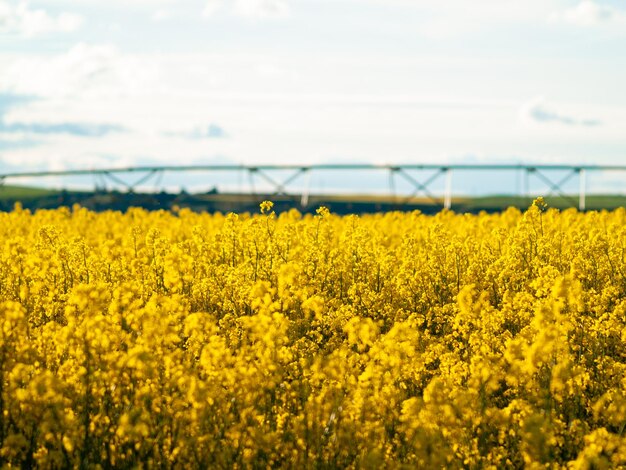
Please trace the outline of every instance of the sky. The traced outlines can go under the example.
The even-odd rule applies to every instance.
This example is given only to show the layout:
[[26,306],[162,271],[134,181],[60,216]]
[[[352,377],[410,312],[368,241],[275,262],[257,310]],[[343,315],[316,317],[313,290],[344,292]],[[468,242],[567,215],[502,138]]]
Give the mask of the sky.
[[[0,0],[0,172],[163,164],[230,163],[243,164],[280,163],[549,163],[626,164],[626,2],[613,0],[201,0]],[[619,190],[624,186],[624,175],[602,174],[588,184]],[[480,181],[463,186],[469,191],[484,186]]]

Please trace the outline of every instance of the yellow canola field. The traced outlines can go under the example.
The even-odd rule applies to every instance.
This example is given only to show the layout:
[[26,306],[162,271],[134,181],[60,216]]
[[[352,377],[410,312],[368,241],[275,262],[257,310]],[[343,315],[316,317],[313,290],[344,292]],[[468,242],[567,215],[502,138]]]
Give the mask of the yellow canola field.
[[626,210],[584,213],[546,209],[539,199],[524,214],[514,208],[495,215],[395,213],[339,217],[321,208],[316,215],[303,216],[294,210],[276,216],[265,202],[257,215],[148,212],[138,209],[97,214],[81,208],[31,212],[20,209],[0,214],[0,465],[7,467],[155,468],[618,468],[626,463]]

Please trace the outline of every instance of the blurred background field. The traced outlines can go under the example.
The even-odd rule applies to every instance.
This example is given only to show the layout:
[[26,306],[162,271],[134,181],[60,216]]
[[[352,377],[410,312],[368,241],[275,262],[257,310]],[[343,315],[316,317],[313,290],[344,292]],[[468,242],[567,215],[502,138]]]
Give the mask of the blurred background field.
[[[112,210],[124,211],[131,207],[141,207],[152,210],[180,208],[186,207],[199,212],[257,212],[260,201],[271,199],[275,204],[275,211],[280,212],[295,208],[304,213],[313,212],[320,206],[328,207],[337,214],[358,213],[369,213],[394,210],[407,211],[419,210],[427,214],[435,213],[443,209],[443,200],[435,201],[425,197],[406,197],[377,194],[310,194],[304,206],[301,194],[277,195],[262,193],[186,193],[163,192],[151,193],[112,191],[61,190],[12,185],[0,186],[0,210],[10,211],[18,201],[24,207],[32,210],[49,209],[77,204],[95,211]],[[532,203],[533,197],[509,195],[491,195],[470,197],[452,197],[451,210],[461,213],[498,212],[510,207],[516,207],[523,210]],[[626,207],[626,195],[600,195],[595,194],[586,196],[586,210],[610,210],[620,207]],[[577,194],[562,196],[549,196],[545,198],[550,207],[565,209],[578,206]]]

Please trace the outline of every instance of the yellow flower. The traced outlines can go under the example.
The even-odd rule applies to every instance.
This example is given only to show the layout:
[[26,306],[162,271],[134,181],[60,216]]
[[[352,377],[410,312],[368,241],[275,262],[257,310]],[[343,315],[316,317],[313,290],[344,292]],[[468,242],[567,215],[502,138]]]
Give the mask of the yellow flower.
[[533,200],[533,202],[532,205],[539,208],[539,209],[544,210],[548,207],[547,202],[546,204],[545,199],[541,196],[540,196]]
[[327,217],[330,215],[330,211],[327,207],[323,206],[321,206],[317,209],[316,210],[316,214],[322,218]]
[[264,214],[269,213],[272,209],[274,205],[274,203],[266,200],[260,203],[260,209],[262,214]]
[[243,467],[450,468],[626,468],[626,370],[624,356],[626,337],[626,208],[607,213],[547,210],[544,199],[538,198],[526,212],[512,208],[500,214],[461,215],[448,211],[431,216],[416,212],[333,217],[325,206],[306,216],[292,210],[275,217],[271,201],[263,201],[260,214],[198,214],[184,208],[176,212],[136,210],[95,213],[85,209],[0,212],[0,415],[4,428],[0,457],[5,467],[114,467],[239,468]]

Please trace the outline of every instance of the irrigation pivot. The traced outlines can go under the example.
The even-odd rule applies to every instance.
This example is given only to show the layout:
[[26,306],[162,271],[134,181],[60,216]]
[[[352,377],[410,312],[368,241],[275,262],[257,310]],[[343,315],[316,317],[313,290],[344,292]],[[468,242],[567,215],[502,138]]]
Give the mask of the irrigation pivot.
[[[250,194],[255,193],[253,181],[258,178],[269,184],[272,189],[271,195],[286,195],[288,186],[303,176],[318,172],[358,172],[380,170],[388,172],[391,191],[395,191],[394,177],[399,176],[413,187],[413,191],[404,202],[420,195],[445,208],[450,209],[452,205],[453,185],[453,172],[458,171],[483,172],[491,171],[506,172],[523,172],[527,194],[531,176],[546,186],[548,192],[546,196],[559,196],[582,210],[586,208],[587,174],[594,172],[626,172],[626,165],[621,165],[513,164],[376,164],[358,163],[356,164],[314,164],[308,165],[286,164],[238,165],[221,165],[209,164],[166,166],[144,166],[46,171],[15,172],[0,174],[0,187],[8,182],[30,179],[69,176],[90,176],[122,186],[129,193],[135,192],[138,186],[157,181],[166,173],[188,173],[195,172],[216,173],[221,172],[246,173],[250,182]],[[579,178],[578,200],[576,201],[564,191],[564,185],[575,177]],[[432,184],[441,177],[445,177],[445,186],[443,198],[432,193]],[[423,180],[415,176],[415,171],[432,171],[431,175]],[[545,173],[554,171],[565,172],[565,176],[557,180]],[[290,173],[288,177],[279,180],[273,173],[286,171]],[[302,201],[308,200],[308,183],[302,191]]]

